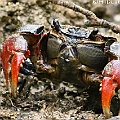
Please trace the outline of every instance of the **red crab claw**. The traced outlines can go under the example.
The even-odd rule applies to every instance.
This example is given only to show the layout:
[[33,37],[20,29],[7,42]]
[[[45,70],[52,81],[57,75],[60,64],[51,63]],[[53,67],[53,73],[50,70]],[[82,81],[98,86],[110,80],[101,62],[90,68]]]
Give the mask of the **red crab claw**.
[[21,36],[16,36],[18,37],[14,37],[7,39],[9,40],[6,40],[2,47],[1,54],[1,60],[4,73],[4,74],[6,81],[6,87],[7,85],[9,92],[14,96],[12,97],[17,97],[17,91],[18,77],[19,71],[21,66],[22,60],[26,59],[29,55],[30,53],[28,49],[27,51],[27,43],[25,39]]
[[102,81],[102,106],[103,112],[106,118],[109,118],[111,116],[110,107],[110,103],[113,96],[114,96],[115,90],[117,87],[120,88],[120,61],[118,60],[112,60],[112,61],[108,63],[105,67],[103,71],[103,75],[105,76]]

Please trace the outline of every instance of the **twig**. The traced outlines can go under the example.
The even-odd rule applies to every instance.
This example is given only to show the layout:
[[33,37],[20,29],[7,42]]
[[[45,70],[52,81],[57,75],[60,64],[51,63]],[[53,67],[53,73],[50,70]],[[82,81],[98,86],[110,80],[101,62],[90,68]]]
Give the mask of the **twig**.
[[85,15],[88,20],[85,24],[87,26],[101,26],[102,27],[111,29],[112,31],[116,33],[120,33],[120,26],[114,23],[110,22],[108,22],[108,21],[103,19],[99,19],[93,12],[81,7],[82,6],[79,6],[75,4],[72,2],[65,1],[61,0],[47,0],[47,1],[52,3],[55,4],[66,7],[73,10],[73,11],[83,13],[81,14]]

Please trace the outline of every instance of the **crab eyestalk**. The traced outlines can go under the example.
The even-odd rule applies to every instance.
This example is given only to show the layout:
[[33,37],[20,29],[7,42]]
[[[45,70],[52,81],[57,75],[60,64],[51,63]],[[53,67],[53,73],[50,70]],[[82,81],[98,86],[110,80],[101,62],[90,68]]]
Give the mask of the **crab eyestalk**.
[[119,89],[120,85],[120,61],[118,60],[114,60],[110,62],[105,66],[105,67],[103,71],[103,75],[105,76],[102,81],[102,106],[103,112],[106,118],[110,118],[111,117],[110,106],[111,100],[115,93],[115,89],[118,87]]

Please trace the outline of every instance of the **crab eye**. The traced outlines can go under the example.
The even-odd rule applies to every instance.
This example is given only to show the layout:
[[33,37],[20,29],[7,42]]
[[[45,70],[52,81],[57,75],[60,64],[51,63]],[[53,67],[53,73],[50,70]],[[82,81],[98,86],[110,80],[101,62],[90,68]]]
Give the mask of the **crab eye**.
[[61,45],[59,52],[65,49],[67,46],[68,45],[65,44]]

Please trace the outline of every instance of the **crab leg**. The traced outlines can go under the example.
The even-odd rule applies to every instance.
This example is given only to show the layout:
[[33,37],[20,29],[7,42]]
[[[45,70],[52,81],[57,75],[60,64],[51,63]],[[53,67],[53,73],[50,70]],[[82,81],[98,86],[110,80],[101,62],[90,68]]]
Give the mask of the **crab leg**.
[[110,106],[111,100],[115,93],[115,89],[118,88],[120,88],[120,61],[118,60],[114,60],[110,62],[106,65],[106,66],[103,71],[103,75],[105,75],[105,76],[102,81],[102,105],[103,113],[104,113],[106,118],[110,118],[111,114],[110,110]]

